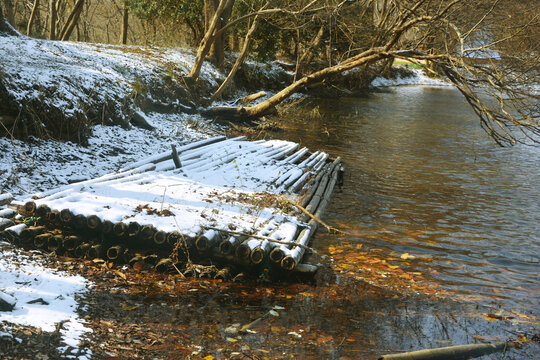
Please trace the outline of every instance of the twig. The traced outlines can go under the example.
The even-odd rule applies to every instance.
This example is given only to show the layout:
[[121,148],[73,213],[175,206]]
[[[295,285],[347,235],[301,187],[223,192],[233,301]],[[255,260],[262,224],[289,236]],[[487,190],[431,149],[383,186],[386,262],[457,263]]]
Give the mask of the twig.
[[282,198],[288,203],[296,207],[315,221],[326,228],[329,231],[336,233],[346,234],[346,232],[342,230],[336,228],[327,224],[308,211],[306,209],[296,202],[289,199],[285,197]]
[[214,227],[206,227],[209,229],[232,234],[237,235],[241,235],[246,236],[257,239],[264,240],[275,243],[280,244],[286,245],[297,246],[306,250],[308,250],[315,254],[319,253],[314,249],[310,247],[294,242],[282,241],[278,240],[268,237],[256,235],[249,234],[225,229],[222,229]]

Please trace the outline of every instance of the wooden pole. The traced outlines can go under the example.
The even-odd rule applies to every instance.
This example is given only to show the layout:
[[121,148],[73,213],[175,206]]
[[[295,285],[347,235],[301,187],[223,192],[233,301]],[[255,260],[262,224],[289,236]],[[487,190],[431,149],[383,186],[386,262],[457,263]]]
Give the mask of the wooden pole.
[[204,252],[210,249],[214,246],[214,244],[221,241],[222,237],[222,236],[218,231],[214,230],[209,230],[207,231],[206,231],[196,239],[195,243],[196,247],[200,252]]
[[87,243],[84,243],[80,245],[75,249],[75,256],[82,258],[87,256],[88,254],[89,248],[90,250],[91,245]]
[[5,204],[10,204],[13,200],[13,195],[10,193],[3,193],[1,194],[0,195],[0,206],[7,205]]
[[141,240],[146,241],[144,242],[152,241],[155,233],[156,233],[156,229],[151,225],[146,225],[142,227],[140,234]]
[[4,231],[5,236],[9,242],[14,243],[18,242],[19,237],[21,232],[27,227],[27,225],[23,223],[15,225],[14,225],[10,227],[7,227]]
[[50,233],[44,233],[42,234],[36,235],[34,239],[34,246],[38,249],[45,249],[48,245],[49,240],[52,236],[52,234]]
[[41,234],[47,230],[44,226],[30,226],[22,230],[19,236],[21,244],[25,245],[28,244],[33,243],[35,236]]
[[91,258],[103,258],[104,256],[104,252],[105,252],[103,247],[101,244],[97,244],[91,246],[88,251],[88,256]]
[[56,210],[51,210],[51,211],[47,213],[46,218],[49,225],[53,226],[59,223],[60,221],[60,213]]
[[177,150],[175,145],[173,144],[171,144],[172,153],[171,156],[176,168],[181,168],[182,166],[180,159],[179,159]]
[[126,234],[127,232],[128,237],[133,239],[137,237],[139,235],[141,228],[140,224],[136,222],[130,222],[127,227]]
[[21,215],[26,216],[34,216],[36,208],[36,206],[35,202],[31,201],[25,203],[22,209],[22,211],[20,211]]
[[109,234],[113,232],[114,225],[111,221],[107,220],[105,220],[102,222],[101,229],[102,233],[105,234]]
[[439,348],[422,350],[397,354],[382,355],[378,360],[452,360],[469,359],[478,357],[492,353],[506,350],[510,346],[505,342],[495,342],[497,343],[481,344],[475,344],[454,346]]
[[163,231],[159,230],[154,234],[153,239],[154,243],[158,245],[162,245],[166,242],[167,238],[167,233]]
[[242,239],[236,236],[231,236],[219,243],[219,252],[223,255],[230,255],[234,253],[237,247],[244,239]]
[[73,216],[73,215],[69,209],[62,209],[60,212],[60,220],[64,225],[68,225],[71,223]]
[[31,29],[36,17],[38,9],[39,9],[39,0],[34,0],[34,2],[31,13],[30,18],[27,25],[27,32],[26,30],[27,36],[30,36],[31,32]]
[[[332,194],[335,185],[337,180],[337,174],[339,170],[339,165],[342,159],[338,157],[331,165],[331,171],[332,171],[330,179],[325,187],[321,200],[314,199],[313,201],[319,203],[317,207],[314,216],[317,218],[321,218]],[[297,264],[299,264],[306,249],[298,246],[291,250],[291,253],[283,258],[281,262],[281,268],[288,270],[293,270]],[[297,243],[304,246],[308,245],[310,237],[316,232],[319,223],[312,218],[308,223],[310,227],[303,230],[298,236]],[[320,186],[322,185],[322,180]]]
[[127,1],[124,1],[123,8],[123,17],[122,26],[121,39],[121,43],[125,45],[127,44],[127,40],[129,23],[129,11]]
[[46,219],[47,214],[50,212],[50,208],[45,204],[44,204],[37,206],[35,213],[37,217],[41,217],[42,219]]
[[65,236],[62,242],[62,247],[68,251],[72,251],[76,250],[79,246],[81,244],[82,240],[79,236],[75,235]]
[[10,219],[14,217],[17,213],[14,209],[6,208],[0,210],[0,218],[6,218]]
[[55,235],[51,237],[50,237],[47,246],[49,251],[53,252],[54,251],[59,251],[62,247],[63,238],[62,235]]
[[86,225],[89,230],[94,231],[96,232],[101,230],[102,225],[102,221],[101,220],[98,216],[94,215],[91,215],[86,218]]
[[179,232],[175,231],[167,234],[166,242],[172,247],[175,247],[180,240],[181,242],[182,236]]
[[11,227],[15,224],[14,223],[12,220],[5,218],[0,218],[0,231],[4,231],[4,229]]
[[122,237],[127,233],[128,227],[125,223],[121,222],[117,222],[119,223],[114,224],[113,229],[113,234],[118,237]]
[[113,261],[117,260],[123,255],[125,248],[123,245],[116,245],[109,248],[106,253],[108,259],[109,259]]
[[79,230],[81,230],[86,229],[87,223],[87,219],[84,215],[80,214],[78,214],[74,216],[72,221],[74,229]]

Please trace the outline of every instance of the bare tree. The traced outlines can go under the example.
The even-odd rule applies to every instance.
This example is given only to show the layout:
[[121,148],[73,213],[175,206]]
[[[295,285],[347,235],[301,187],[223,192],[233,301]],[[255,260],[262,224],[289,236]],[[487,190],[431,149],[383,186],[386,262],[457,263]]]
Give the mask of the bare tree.
[[30,18],[27,25],[26,35],[29,36],[30,36],[32,27],[35,21],[37,14],[37,13],[39,10],[39,0],[34,0],[34,2],[31,13]]
[[57,16],[57,9],[58,1],[60,0],[49,0],[49,10],[50,14],[49,23],[49,39],[52,40],[56,40],[56,30],[58,17]]
[[443,75],[459,89],[478,116],[484,129],[501,145],[511,145],[519,142],[538,143],[540,134],[540,100],[538,86],[540,77],[539,46],[531,37],[537,37],[540,32],[540,4],[530,3],[527,16],[512,20],[509,26],[507,17],[521,15],[512,9],[511,0],[482,0],[472,3],[465,0],[405,0],[371,1],[367,0],[351,6],[345,1],[335,4],[331,10],[334,15],[346,20],[348,11],[363,11],[375,9],[380,13],[372,18],[374,28],[367,48],[366,43],[350,42],[350,49],[343,54],[348,55],[335,65],[316,70],[295,81],[265,101],[249,107],[227,108],[215,108],[214,113],[237,117],[256,117],[275,112],[275,107],[293,94],[310,85],[316,84],[348,70],[397,58],[415,62],[428,62],[435,75]]
[[125,45],[126,43],[127,45],[127,40],[129,21],[129,10],[128,6],[127,1],[124,1],[123,8],[122,26],[121,39],[121,43]]
[[73,31],[77,25],[81,14],[83,10],[84,6],[85,0],[77,0],[64,25],[59,35],[59,39],[65,41],[69,39]]

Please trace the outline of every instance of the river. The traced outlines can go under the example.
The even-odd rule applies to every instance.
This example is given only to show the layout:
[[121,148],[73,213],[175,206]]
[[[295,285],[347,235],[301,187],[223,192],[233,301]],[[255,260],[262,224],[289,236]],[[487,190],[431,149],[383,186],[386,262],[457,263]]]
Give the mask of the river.
[[[414,271],[428,272],[448,289],[464,295],[496,296],[504,299],[505,305],[534,311],[539,309],[540,229],[540,148],[519,145],[511,148],[501,148],[481,129],[479,121],[457,90],[447,87],[402,86],[388,89],[362,98],[319,99],[303,103],[309,119],[294,119],[288,123],[285,137],[314,149],[321,149],[343,158],[346,165],[345,183],[341,191],[337,191],[325,219],[332,224],[349,224],[357,235],[348,236],[347,241],[385,248],[393,255],[408,253],[415,257],[410,264]],[[331,236],[324,236],[321,242],[332,242]]]

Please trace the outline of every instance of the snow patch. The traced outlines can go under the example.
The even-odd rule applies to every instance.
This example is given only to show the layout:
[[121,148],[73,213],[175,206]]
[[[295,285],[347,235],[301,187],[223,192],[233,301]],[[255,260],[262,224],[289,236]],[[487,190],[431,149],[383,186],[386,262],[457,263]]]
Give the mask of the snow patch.
[[65,272],[52,270],[43,266],[43,261],[36,257],[30,257],[17,250],[4,249],[0,248],[0,289],[7,294],[17,300],[15,307],[11,312],[0,312],[0,321],[4,323],[31,326],[49,332],[55,331],[58,323],[63,323],[61,331],[63,343],[73,348],[77,348],[81,338],[92,330],[86,327],[84,322],[77,314],[78,305],[76,297],[85,293],[91,282],[78,275],[71,275]]

